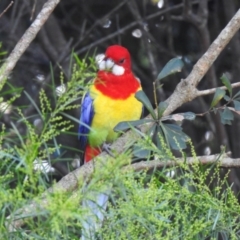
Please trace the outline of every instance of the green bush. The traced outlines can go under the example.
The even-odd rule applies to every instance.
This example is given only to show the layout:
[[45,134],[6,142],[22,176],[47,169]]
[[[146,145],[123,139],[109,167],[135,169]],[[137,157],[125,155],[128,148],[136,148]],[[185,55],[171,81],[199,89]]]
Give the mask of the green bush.
[[[177,167],[165,167],[144,171],[134,172],[132,168],[122,166],[130,163],[132,156],[130,149],[114,158],[100,159],[96,163],[95,170],[88,185],[83,182],[79,182],[78,188],[71,192],[64,192],[57,190],[52,193],[42,195],[50,185],[55,185],[49,179],[47,175],[34,170],[34,160],[39,159],[49,159],[49,155],[57,150],[58,146],[48,147],[48,141],[65,132],[71,131],[73,118],[63,120],[63,112],[73,108],[80,108],[75,102],[83,93],[85,88],[84,78],[92,76],[93,60],[89,66],[85,61],[78,60],[74,68],[72,78],[68,81],[66,92],[59,96],[55,96],[56,104],[53,106],[43,89],[40,93],[40,106],[35,106],[44,123],[40,132],[36,130],[30,120],[25,118],[20,108],[17,110],[20,121],[24,122],[26,129],[26,136],[22,136],[14,125],[11,131],[3,126],[0,136],[1,144],[0,154],[1,158],[0,165],[0,239],[79,239],[81,235],[81,225],[83,218],[87,211],[81,204],[82,199],[86,199],[93,193],[105,192],[107,188],[111,188],[110,199],[103,224],[96,235],[100,239],[216,239],[220,236],[224,239],[239,239],[239,205],[231,189],[227,184],[226,179],[220,179],[220,168],[217,163],[213,166],[202,167],[197,160],[191,167],[184,163]],[[161,137],[162,149],[157,149],[147,136],[138,142],[139,147],[151,150],[151,156],[162,161],[169,159],[177,161],[173,156]],[[15,220],[22,221],[21,227],[13,229],[10,224]],[[9,141],[13,135],[18,139],[17,143]],[[189,141],[190,148],[194,157],[194,150]],[[61,80],[63,85],[64,80],[62,76]]]

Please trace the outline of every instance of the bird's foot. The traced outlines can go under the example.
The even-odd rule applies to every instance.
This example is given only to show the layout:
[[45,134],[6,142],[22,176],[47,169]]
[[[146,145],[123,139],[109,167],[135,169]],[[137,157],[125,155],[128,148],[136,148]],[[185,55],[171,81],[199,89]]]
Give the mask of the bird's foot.
[[112,150],[110,144],[104,143],[102,146],[102,150],[108,153],[111,157],[115,157],[113,153],[112,154]]

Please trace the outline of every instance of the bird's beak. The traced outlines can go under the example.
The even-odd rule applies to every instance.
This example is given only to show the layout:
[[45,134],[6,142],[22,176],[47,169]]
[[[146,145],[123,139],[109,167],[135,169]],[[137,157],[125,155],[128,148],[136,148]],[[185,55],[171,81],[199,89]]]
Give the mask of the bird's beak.
[[97,65],[99,69],[99,70],[106,71],[112,71],[112,69],[114,65],[114,61],[112,59],[108,58],[106,59],[105,55],[104,54],[100,54],[96,56],[95,60]]
[[116,64],[114,62],[111,58],[105,58],[107,57],[103,54],[100,54],[96,56],[95,60],[99,70],[101,71],[105,71],[112,72],[113,74],[118,76],[123,74],[125,71],[125,69],[123,67]]

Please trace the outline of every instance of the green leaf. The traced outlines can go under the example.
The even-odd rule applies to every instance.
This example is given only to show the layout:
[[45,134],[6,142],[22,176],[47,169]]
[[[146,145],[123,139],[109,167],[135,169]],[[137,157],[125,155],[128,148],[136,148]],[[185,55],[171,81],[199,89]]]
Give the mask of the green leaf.
[[0,56],[3,56],[7,54],[9,52],[5,51],[2,51],[4,52],[0,52]]
[[130,129],[132,127],[134,127],[147,123],[154,121],[151,119],[140,119],[142,120],[130,121],[124,121],[119,123],[114,127],[114,131],[124,131]]
[[174,58],[169,61],[164,67],[159,74],[157,78],[157,80],[160,80],[174,73],[179,72],[181,71],[184,65],[183,60],[182,62],[181,58],[177,57],[178,58]]
[[158,148],[158,149],[163,150],[162,144],[159,137],[159,133],[162,137],[163,136],[163,132],[161,127],[162,126],[158,125],[156,127],[157,134],[154,134],[154,138],[156,138],[154,140]]
[[150,113],[152,117],[156,120],[157,118],[154,110],[150,101],[146,95],[143,91],[138,91],[135,95],[136,99],[143,103],[143,104],[147,109]]
[[159,125],[155,123],[149,128],[148,132],[147,130],[147,135],[152,136],[154,136],[155,131],[156,133],[156,127]]
[[[225,118],[221,117],[221,122],[222,124],[227,125],[232,125],[232,121],[224,119]],[[221,116],[221,114],[219,115]]]
[[138,145],[134,145],[133,149],[133,153],[135,157],[139,158],[143,158],[145,159],[149,157],[151,153],[151,151],[147,149],[143,149],[139,146]]
[[238,111],[240,111],[240,102],[236,100],[233,100],[235,110]]
[[158,106],[158,118],[161,118],[168,105],[168,103],[164,102],[160,102]]
[[232,99],[227,95],[225,95],[224,98],[224,100],[229,101]]
[[237,99],[240,100],[239,95],[240,97],[240,91],[238,91],[233,97],[233,99]]
[[189,138],[184,132],[183,132],[181,127],[175,124],[161,124],[162,130],[163,130],[166,141],[168,142],[171,148],[177,150],[181,149],[185,149],[187,147],[186,143]]
[[231,98],[232,95],[232,88],[231,84],[229,80],[225,74],[223,74],[221,78],[220,78],[222,82],[226,87],[230,95]]
[[24,93],[30,101],[32,105],[33,105],[37,112],[38,112],[39,116],[41,116],[42,119],[43,117],[43,115],[41,111],[32,97],[25,91],[24,92]]
[[224,97],[226,93],[225,90],[218,88],[217,88],[215,93],[211,104],[211,108],[212,108],[217,105],[220,100]]
[[234,120],[234,116],[232,112],[230,111],[228,107],[225,107],[224,112],[223,110],[223,115],[225,119],[230,120]]
[[232,112],[226,107],[221,113],[220,111],[220,115],[222,124],[226,124],[230,125],[232,124],[232,120],[234,120],[234,116]]
[[73,58],[74,56],[76,63],[77,61],[78,66],[81,66],[82,64],[77,54],[75,53],[73,53]]

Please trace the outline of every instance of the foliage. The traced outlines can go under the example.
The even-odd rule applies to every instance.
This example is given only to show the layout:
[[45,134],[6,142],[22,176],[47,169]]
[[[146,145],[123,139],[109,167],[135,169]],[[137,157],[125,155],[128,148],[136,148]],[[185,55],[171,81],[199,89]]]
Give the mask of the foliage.
[[[78,121],[64,112],[80,106],[74,102],[80,98],[85,88],[84,78],[91,75],[92,64],[88,65],[84,60],[80,60],[75,56],[77,64],[74,66],[72,76],[66,85],[66,90],[54,96],[56,102],[54,106],[43,89],[40,93],[40,106],[36,105],[29,95],[28,98],[35,107],[42,122],[40,129],[36,129],[30,118],[26,119],[21,109],[17,109],[19,120],[27,127],[26,136],[21,134],[16,126],[12,125],[11,131],[6,129],[3,125],[0,135],[1,148],[0,153],[1,157],[0,168],[1,173],[0,182],[0,239],[80,239],[83,218],[88,212],[80,203],[93,193],[97,194],[104,191],[111,182],[112,189],[110,200],[103,225],[98,234],[99,239],[195,239],[216,238],[220,236],[224,239],[238,239],[239,224],[238,219],[239,205],[231,189],[227,184],[226,179],[220,179],[219,173],[220,169],[217,163],[213,166],[204,167],[199,165],[192,145],[188,138],[184,138],[184,143],[189,145],[197,161],[191,166],[184,163],[178,167],[155,169],[151,171],[134,172],[131,167],[121,168],[125,165],[130,163],[132,156],[132,151],[128,150],[114,158],[103,159],[99,158],[95,165],[95,170],[90,183],[86,186],[84,182],[79,182],[78,188],[74,193],[57,191],[40,196],[52,183],[47,175],[35,170],[33,162],[37,159],[50,161],[50,155],[59,150],[60,146],[56,143],[52,146],[48,146],[48,141],[67,131],[72,131],[72,121]],[[164,103],[159,104],[158,116],[152,111],[152,107],[141,92],[139,99],[147,104],[156,124],[148,133],[155,132],[154,137],[155,145],[149,135],[143,135],[136,147],[147,150],[149,159],[154,158],[164,162],[168,159],[177,161],[169,148],[173,144],[182,151],[182,130],[178,125],[163,124],[160,120],[166,107]],[[16,229],[11,229],[11,224],[14,219],[25,221],[24,227]],[[190,119],[195,116],[185,112],[181,117]],[[18,139],[17,144],[8,140],[13,136]],[[34,210],[28,211],[28,207],[32,206],[34,200],[35,206]],[[63,76],[61,76],[61,85],[65,85]],[[69,120],[63,120],[63,116],[68,116]],[[18,211],[24,206],[25,212]],[[53,91],[56,88],[53,83]],[[186,153],[182,152],[183,158]]]
[[[39,208],[27,215],[18,215],[19,218],[30,217],[25,224],[25,228],[11,234],[7,233],[4,223],[6,223],[6,214],[11,213],[22,205],[26,205],[28,200],[35,196],[19,185],[13,190],[1,189],[2,208],[1,215],[1,228],[2,238],[11,239],[79,239],[81,231],[81,224],[82,218],[86,211],[79,203],[88,196],[88,192],[98,193],[104,191],[104,186],[112,184],[111,203],[105,215],[105,220],[103,226],[98,234],[99,239],[197,239],[216,238],[220,236],[224,239],[239,239],[238,231],[239,227],[238,219],[239,205],[230,187],[226,187],[226,179],[220,179],[219,174],[220,170],[217,164],[213,167],[209,166],[205,167],[200,166],[197,161],[191,167],[184,163],[179,167],[157,169],[150,173],[145,171],[135,172],[130,168],[123,170],[122,165],[130,161],[132,155],[128,151],[113,159],[98,159],[96,166],[96,170],[87,188],[81,181],[75,194],[56,192],[47,196],[49,204],[45,209],[40,206],[41,198],[36,200],[39,204]],[[156,148],[153,156],[163,160],[173,157],[165,144],[163,152]],[[155,148],[150,142],[143,140],[139,143],[151,149]],[[214,182],[214,187],[210,186]],[[104,161],[104,169],[102,166]],[[40,188],[45,186],[37,186]]]
[[[42,169],[45,167],[40,163],[42,159],[49,164],[52,160],[52,156],[58,154],[61,147],[56,141],[56,137],[64,133],[71,132],[73,127],[72,120],[64,118],[64,113],[73,109],[79,108],[79,103],[77,103],[85,90],[86,86],[84,82],[87,77],[94,77],[92,73],[95,67],[91,58],[89,63],[75,58],[78,64],[74,65],[71,79],[66,84],[64,77],[60,75],[61,84],[60,88],[55,86],[53,80],[52,89],[52,93],[55,103],[54,105],[44,89],[39,92],[39,106],[33,101],[32,97],[25,92],[30,102],[35,108],[37,115],[26,118],[23,113],[23,109],[16,107],[13,108],[14,114],[18,121],[12,124],[12,129],[7,129],[3,124],[0,136],[0,142],[1,146],[0,151],[1,158],[0,167],[1,176],[0,181],[0,195],[1,199],[0,204],[0,231],[1,239],[19,239],[17,236],[24,238],[28,235],[23,232],[8,233],[6,226],[8,221],[6,217],[22,206],[27,205],[29,201],[40,194],[48,188],[51,183],[52,177],[43,172],[37,171],[37,164]],[[40,210],[27,216],[33,216],[33,221],[47,215],[46,210]],[[20,89],[13,87],[12,92],[16,94],[6,102],[9,106],[20,94]],[[39,226],[39,233],[35,225],[36,232],[31,234],[30,238],[34,236],[37,232],[44,238],[46,234],[50,235],[43,230],[44,221]],[[64,198],[64,196],[57,195],[54,201],[58,200],[58,205],[51,206],[55,212]],[[20,128],[19,123],[23,125],[26,130],[24,136]],[[27,224],[31,227],[33,223],[30,218]],[[41,123],[33,124],[36,119]],[[7,94],[3,91],[2,95]],[[52,214],[51,218],[55,221]],[[3,82],[1,88],[5,85]],[[50,144],[53,140],[54,144]],[[67,204],[66,200],[63,204]],[[77,138],[75,133],[74,138]]]
[[[110,207],[101,233],[102,239],[205,239],[209,237],[215,238],[221,236],[225,239],[238,239],[239,237],[236,231],[239,227],[237,212],[235,206],[239,209],[239,206],[230,188],[221,192],[225,180],[220,182],[219,175],[219,168],[217,167],[212,171],[209,170],[212,168],[201,169],[196,160],[192,168],[184,164],[180,168],[182,173],[174,178],[167,177],[169,171],[177,172],[177,168],[156,170],[149,177],[149,173],[143,172],[136,174],[130,172],[124,175],[118,176],[118,186],[121,186],[121,190],[117,190],[116,196],[118,197]],[[217,177],[219,185],[214,187],[212,192],[205,182],[211,171],[212,173],[211,180]],[[155,156],[163,159],[163,155],[155,152]]]
[[[210,110],[214,111],[215,113],[219,112],[222,124],[224,124],[231,125],[233,120],[234,120],[234,114],[232,113],[237,113],[239,116],[240,104],[240,91],[238,91],[234,96],[232,92],[233,92],[232,87],[230,81],[227,76],[224,73],[221,78],[222,83],[223,83],[227,90],[228,94],[227,94],[225,90],[218,88],[217,89],[214,95],[213,99],[211,103]],[[223,98],[226,102],[223,106],[217,107],[216,106]],[[230,107],[231,103],[234,107]]]
[[[151,115],[152,119],[144,119],[135,121],[121,122],[115,127],[115,131],[122,131],[127,129],[133,127],[147,123],[151,123],[151,127],[147,133],[148,136],[152,136],[152,140],[160,150],[163,148],[158,136],[160,134],[162,138],[164,138],[169,148],[177,150],[184,149],[187,147],[186,143],[189,137],[182,131],[182,127],[175,123],[166,123],[163,121],[170,120],[176,122],[180,120],[180,122],[184,120],[195,120],[195,114],[190,112],[171,115],[163,117],[164,112],[168,106],[168,102],[161,102],[158,104],[155,96],[155,104],[157,109],[156,113],[149,99],[143,91],[140,91],[136,93],[135,97],[141,102]],[[156,88],[157,82],[170,75],[180,71],[183,67],[183,61],[179,58],[174,58],[167,63],[158,75],[157,80],[153,83]],[[138,150],[134,152],[136,157],[143,158],[147,158],[151,152],[144,150],[138,151]],[[156,89],[155,89],[154,95],[156,95]],[[142,133],[139,134],[142,135]]]

